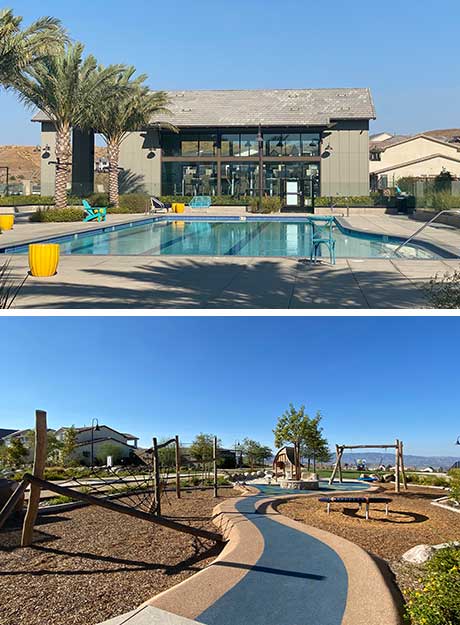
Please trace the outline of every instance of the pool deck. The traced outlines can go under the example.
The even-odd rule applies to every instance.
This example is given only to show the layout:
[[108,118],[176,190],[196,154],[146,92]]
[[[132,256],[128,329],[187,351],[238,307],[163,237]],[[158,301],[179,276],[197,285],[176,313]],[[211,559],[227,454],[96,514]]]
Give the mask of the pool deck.
[[[160,308],[183,309],[195,308],[214,309],[403,309],[424,308],[428,305],[422,288],[433,275],[460,270],[460,259],[419,260],[389,259],[338,259],[334,267],[325,261],[314,265],[298,258],[269,258],[181,256],[91,256],[76,255],[61,257],[58,273],[49,279],[29,277],[14,305],[16,309],[93,309]],[[100,228],[101,224],[66,223],[38,224],[19,221],[13,230],[0,234],[0,246],[15,245],[33,240]],[[403,216],[377,215],[373,214],[339,218],[344,226],[367,232],[408,237],[420,227],[420,223]],[[460,252],[460,231],[452,227],[438,224],[427,228],[421,235],[423,240],[454,253]],[[24,277],[29,269],[26,255],[11,255],[11,267],[15,278]],[[146,215],[109,215],[106,226],[146,219]],[[228,210],[225,215],[237,214],[241,212]],[[293,215],[283,214],[284,219]],[[206,216],[217,216],[210,212]]]

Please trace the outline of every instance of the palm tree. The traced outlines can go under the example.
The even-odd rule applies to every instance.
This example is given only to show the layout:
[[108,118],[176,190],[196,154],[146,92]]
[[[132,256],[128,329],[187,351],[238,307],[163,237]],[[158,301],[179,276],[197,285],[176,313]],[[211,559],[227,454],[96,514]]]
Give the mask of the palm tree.
[[[135,68],[127,67],[113,81],[113,89],[120,95],[106,102],[104,106],[90,113],[87,125],[97,130],[103,137],[107,145],[109,165],[109,202],[115,206],[119,206],[119,157],[121,144],[129,133],[147,128],[152,125],[152,116],[161,113],[171,113],[166,107],[168,103],[167,93],[161,91],[153,92],[143,84],[147,78],[145,74],[133,79]],[[172,125],[163,123],[162,126],[177,131]]]
[[19,72],[27,68],[40,58],[53,52],[67,41],[67,36],[59,20],[49,17],[43,17],[36,21],[27,28],[21,29],[22,17],[15,16],[11,9],[1,9],[0,14],[0,86],[9,87],[15,80]]
[[83,57],[84,46],[80,43],[62,47],[61,52],[41,58],[37,61],[15,81],[14,88],[18,91],[19,97],[26,105],[35,106],[49,116],[55,127],[56,133],[56,162],[55,207],[64,209],[67,205],[67,185],[71,168],[71,145],[70,132],[72,127],[83,127],[90,114],[111,100],[117,92],[114,87],[114,80],[125,68],[121,65],[113,65],[106,67],[99,66],[93,56]]

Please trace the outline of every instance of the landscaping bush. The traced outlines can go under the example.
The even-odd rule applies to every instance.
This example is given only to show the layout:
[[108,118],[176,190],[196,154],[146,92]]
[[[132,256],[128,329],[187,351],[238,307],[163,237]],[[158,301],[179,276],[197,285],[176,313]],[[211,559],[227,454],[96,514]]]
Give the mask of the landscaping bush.
[[430,486],[441,486],[446,487],[450,486],[450,480],[439,476],[421,475],[413,473],[408,473],[410,474],[406,474],[406,478],[409,483]]
[[[247,197],[249,196],[244,196],[237,198],[229,196],[212,196],[211,198],[213,206],[248,206],[253,198]],[[171,204],[175,202],[188,204],[192,200],[193,196],[169,196],[161,196],[160,199],[162,202]]]
[[448,472],[451,477],[450,488],[450,499],[460,505],[460,469],[453,469]]
[[50,205],[54,205],[54,197],[50,196],[28,195],[22,195],[18,196],[4,196],[0,197],[0,206],[18,206],[41,205],[46,206]]
[[70,207],[63,209],[50,208],[44,209],[40,209],[30,216],[30,222],[36,222],[46,223],[51,222],[77,222],[82,221],[85,215],[84,210],[76,207]]
[[143,194],[128,194],[124,195],[120,195],[120,208],[124,209],[128,209],[129,212],[136,213],[142,213],[148,211],[150,208],[150,196]]
[[259,207],[259,198],[251,198],[250,203],[251,212],[258,213],[272,213],[279,212],[282,207],[282,200],[278,197],[262,197],[262,207]]
[[371,207],[377,205],[382,205],[382,200],[380,194],[374,194],[371,196],[351,196],[347,197],[343,196],[332,196],[334,197],[323,196],[315,198],[315,206],[322,207],[329,207],[333,205],[337,207],[357,207],[362,206]]
[[460,622],[460,549],[453,546],[448,548],[437,551],[426,566],[426,573],[420,582],[420,587],[409,591],[406,612],[412,625],[452,625]]
[[451,273],[447,272],[442,275],[436,274],[429,282],[425,289],[429,304],[429,307],[433,308],[460,309],[460,271],[455,271]]

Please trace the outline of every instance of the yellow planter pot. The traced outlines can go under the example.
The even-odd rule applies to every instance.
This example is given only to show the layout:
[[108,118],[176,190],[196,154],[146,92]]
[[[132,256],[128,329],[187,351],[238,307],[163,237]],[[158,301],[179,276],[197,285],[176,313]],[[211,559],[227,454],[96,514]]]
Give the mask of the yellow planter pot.
[[60,251],[59,244],[29,244],[29,264],[31,275],[37,277],[49,277],[56,274],[59,260],[59,255]]
[[175,212],[178,213],[183,213],[185,209],[185,204],[183,203],[177,203],[173,206],[175,206]]
[[3,215],[0,215],[0,230],[9,230],[13,228],[14,222],[14,215],[12,214],[7,214]]

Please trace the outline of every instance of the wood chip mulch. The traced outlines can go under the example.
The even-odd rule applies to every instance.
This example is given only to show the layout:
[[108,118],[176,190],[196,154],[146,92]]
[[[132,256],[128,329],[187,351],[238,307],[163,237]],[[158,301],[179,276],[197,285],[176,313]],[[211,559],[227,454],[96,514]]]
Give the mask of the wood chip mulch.
[[422,569],[404,563],[401,559],[402,554],[418,544],[437,544],[456,540],[460,540],[460,514],[434,506],[430,502],[444,494],[441,490],[411,486],[408,491],[402,491],[399,495],[391,491],[391,486],[386,486],[383,493],[376,493],[376,496],[389,496],[392,500],[389,516],[385,517],[385,509],[383,504],[370,505],[370,520],[366,521],[364,515],[364,506],[360,512],[357,504],[331,503],[331,514],[327,516],[325,503],[320,503],[316,497],[292,500],[277,507],[278,511],[293,519],[338,535],[356,543],[367,551],[386,560],[395,575],[397,583],[403,593],[405,589],[415,585]]
[[[153,525],[147,522],[97,507],[93,506],[39,518],[34,547],[19,548],[20,530],[9,530],[0,532],[0,624],[5,625],[91,625],[133,609],[149,598],[173,586],[208,565],[218,554],[223,547],[189,535]],[[213,498],[211,490],[182,493],[182,498],[178,501],[172,493],[163,504],[162,514],[193,526],[217,531],[212,521],[212,510],[219,501]],[[219,489],[219,498],[240,496],[239,492],[232,489]]]

